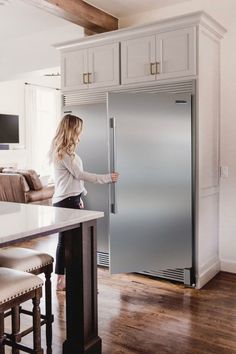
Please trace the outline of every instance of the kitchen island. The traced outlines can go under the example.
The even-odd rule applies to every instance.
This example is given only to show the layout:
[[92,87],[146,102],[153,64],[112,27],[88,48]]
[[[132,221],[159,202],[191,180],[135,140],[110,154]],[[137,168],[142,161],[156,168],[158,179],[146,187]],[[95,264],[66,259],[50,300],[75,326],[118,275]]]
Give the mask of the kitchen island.
[[65,253],[66,265],[66,338],[62,350],[63,354],[101,354],[101,339],[98,335],[97,300],[97,287],[96,232],[96,219],[103,217],[103,212],[60,208],[45,206],[4,202],[0,202],[0,247],[8,246],[21,241],[32,239],[57,233],[57,232],[66,231],[66,249]]

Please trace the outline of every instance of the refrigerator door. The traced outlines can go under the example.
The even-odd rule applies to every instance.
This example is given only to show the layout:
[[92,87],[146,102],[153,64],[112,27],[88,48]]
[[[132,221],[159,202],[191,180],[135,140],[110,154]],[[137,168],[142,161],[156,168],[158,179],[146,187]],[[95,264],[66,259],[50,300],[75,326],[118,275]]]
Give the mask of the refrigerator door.
[[[77,152],[82,159],[84,170],[93,173],[109,173],[108,152],[108,139],[107,112],[106,103],[97,103],[93,104],[66,107],[64,111],[68,111],[82,118],[84,123],[83,126],[83,130]],[[97,227],[97,240],[98,250],[101,254],[105,253],[105,259],[109,251],[108,229],[109,219],[109,185],[97,185],[90,183],[84,183],[88,193],[83,199],[85,205],[85,209],[104,211],[104,218],[98,220]]]
[[191,140],[191,94],[183,94],[179,95],[154,93],[108,93],[108,117],[110,121],[110,168],[116,170],[121,174],[118,183],[110,186],[110,202],[111,206],[110,221],[110,265],[112,273],[131,272],[177,268],[190,268],[192,264],[192,174],[191,157],[192,153]]

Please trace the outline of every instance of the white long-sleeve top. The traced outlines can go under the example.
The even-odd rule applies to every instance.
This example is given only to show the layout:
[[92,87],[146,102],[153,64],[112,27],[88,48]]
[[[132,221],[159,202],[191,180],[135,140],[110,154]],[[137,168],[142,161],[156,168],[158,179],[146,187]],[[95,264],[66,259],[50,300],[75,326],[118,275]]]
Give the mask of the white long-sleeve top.
[[56,203],[62,200],[71,196],[76,196],[82,193],[86,196],[87,192],[84,186],[84,181],[95,183],[103,184],[112,182],[110,174],[96,174],[83,171],[83,164],[81,158],[76,154],[72,156],[65,154],[62,160],[54,162],[55,191],[53,197],[53,203]]

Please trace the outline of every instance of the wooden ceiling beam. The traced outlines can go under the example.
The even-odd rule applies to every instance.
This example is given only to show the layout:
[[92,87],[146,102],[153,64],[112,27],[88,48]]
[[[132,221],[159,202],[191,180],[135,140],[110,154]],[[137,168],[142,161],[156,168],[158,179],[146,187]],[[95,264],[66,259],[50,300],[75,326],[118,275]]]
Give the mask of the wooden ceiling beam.
[[74,23],[83,27],[89,31],[96,33],[100,33],[114,30],[118,29],[118,19],[107,13],[89,4],[82,0],[21,0],[31,5],[35,6],[52,14]]
[[93,31],[89,30],[85,28],[84,29],[84,35],[87,36],[95,35],[96,33]]

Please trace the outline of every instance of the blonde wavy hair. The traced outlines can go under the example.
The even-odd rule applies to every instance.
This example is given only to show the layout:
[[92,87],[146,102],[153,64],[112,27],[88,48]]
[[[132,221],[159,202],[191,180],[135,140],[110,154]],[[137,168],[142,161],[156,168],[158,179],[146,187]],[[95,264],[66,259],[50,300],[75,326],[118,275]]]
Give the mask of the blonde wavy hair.
[[62,160],[65,154],[73,155],[75,154],[75,150],[79,141],[79,136],[82,131],[83,125],[83,120],[76,116],[71,114],[67,114],[61,120],[57,129],[56,134],[52,141],[51,148],[49,152],[49,156],[51,161],[58,161]]

